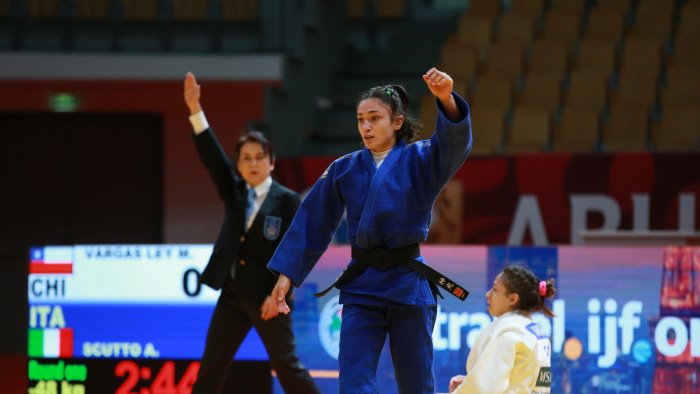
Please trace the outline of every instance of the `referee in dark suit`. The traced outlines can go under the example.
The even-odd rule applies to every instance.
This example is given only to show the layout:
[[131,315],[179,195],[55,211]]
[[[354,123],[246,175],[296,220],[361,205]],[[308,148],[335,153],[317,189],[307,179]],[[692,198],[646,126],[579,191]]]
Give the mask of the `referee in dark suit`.
[[200,159],[209,172],[225,206],[225,218],[210,259],[201,277],[201,282],[215,289],[222,289],[210,323],[200,368],[192,394],[214,394],[219,392],[232,359],[251,327],[255,327],[267,350],[271,365],[286,393],[311,394],[319,392],[309,374],[297,357],[290,315],[279,314],[277,306],[270,294],[277,278],[265,267],[288,227],[300,203],[298,194],[272,180],[270,174],[274,167],[274,155],[269,142],[261,132],[249,132],[242,135],[236,145],[236,172],[207,122],[200,104],[200,87],[192,73],[187,73],[184,86],[184,100],[190,111],[190,118],[194,131],[193,137]]

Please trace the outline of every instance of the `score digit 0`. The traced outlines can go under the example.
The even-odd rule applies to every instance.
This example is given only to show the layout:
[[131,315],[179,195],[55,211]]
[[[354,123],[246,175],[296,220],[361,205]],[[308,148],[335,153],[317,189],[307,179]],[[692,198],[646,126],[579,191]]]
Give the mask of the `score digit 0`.
[[[187,295],[191,297],[195,297],[199,295],[202,287],[200,281],[200,274],[195,268],[190,268],[185,271],[183,275],[183,280],[182,282],[183,286],[183,290]],[[191,289],[192,279],[193,276],[194,282],[194,289]]]

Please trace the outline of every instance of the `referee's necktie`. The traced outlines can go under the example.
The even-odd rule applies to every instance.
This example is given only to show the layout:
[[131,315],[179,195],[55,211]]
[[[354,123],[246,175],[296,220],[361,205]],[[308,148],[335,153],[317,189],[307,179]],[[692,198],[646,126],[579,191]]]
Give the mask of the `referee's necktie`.
[[247,192],[247,203],[245,219],[244,228],[246,230],[248,229],[250,220],[254,210],[254,205],[256,196],[254,188],[249,188]]
[[[247,203],[245,212],[244,233],[248,228],[248,224],[250,220],[254,210],[254,205],[256,196],[254,188],[248,188],[247,193]],[[231,267],[230,274],[233,279],[235,276],[235,272],[237,263],[235,263]]]

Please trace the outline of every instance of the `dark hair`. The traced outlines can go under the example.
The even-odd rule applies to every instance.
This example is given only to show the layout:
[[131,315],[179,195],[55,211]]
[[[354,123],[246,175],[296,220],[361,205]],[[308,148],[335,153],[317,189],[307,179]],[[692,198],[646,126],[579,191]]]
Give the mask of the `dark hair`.
[[509,293],[517,293],[519,296],[519,301],[515,309],[530,312],[542,311],[547,317],[553,317],[554,315],[550,309],[545,305],[544,300],[555,295],[554,279],[550,279],[543,281],[545,285],[544,295],[541,295],[539,289],[540,282],[530,270],[521,266],[514,265],[504,268],[501,274],[501,280]]
[[372,98],[377,99],[383,103],[389,108],[392,120],[397,116],[404,116],[404,121],[402,127],[396,133],[397,140],[402,138],[407,144],[416,140],[418,136],[422,131],[422,126],[419,121],[411,116],[408,111],[409,105],[409,100],[408,95],[405,89],[402,85],[393,85],[376,86],[361,94],[357,104],[367,99]]
[[275,158],[271,143],[265,136],[264,134],[258,131],[248,131],[240,136],[235,146],[235,150],[236,160],[239,158],[241,149],[245,143],[252,142],[259,143],[262,147],[263,151],[268,157],[271,164]]

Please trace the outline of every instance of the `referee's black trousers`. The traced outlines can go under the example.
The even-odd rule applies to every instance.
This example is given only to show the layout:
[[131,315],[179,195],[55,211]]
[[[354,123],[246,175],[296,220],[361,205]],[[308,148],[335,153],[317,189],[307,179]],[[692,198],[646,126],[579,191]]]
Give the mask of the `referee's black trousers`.
[[282,387],[287,394],[313,394],[319,391],[309,374],[296,355],[296,348],[292,328],[292,320],[290,315],[281,314],[265,322],[261,317],[261,304],[244,300],[237,296],[235,290],[231,288],[232,280],[227,280],[227,284],[222,290],[212,316],[207,335],[205,348],[196,382],[193,387],[192,394],[218,394],[224,382],[226,374],[234,356],[252,326],[256,329],[268,353],[271,366],[275,371]]

